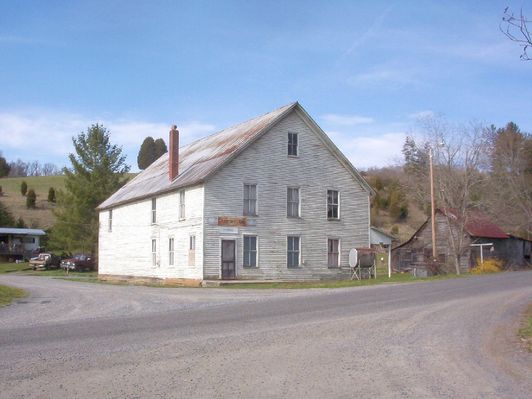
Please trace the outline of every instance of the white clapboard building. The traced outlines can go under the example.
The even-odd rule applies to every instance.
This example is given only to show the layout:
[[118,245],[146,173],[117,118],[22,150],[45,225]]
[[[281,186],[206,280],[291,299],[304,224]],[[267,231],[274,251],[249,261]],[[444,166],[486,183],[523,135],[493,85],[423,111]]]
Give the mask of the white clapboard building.
[[350,248],[370,246],[370,187],[355,168],[301,106],[295,102],[179,148],[179,133],[174,126],[170,132],[168,153],[162,156],[99,206],[99,278],[145,278],[196,284],[206,280],[245,279],[307,280],[345,278],[349,276],[348,255]]

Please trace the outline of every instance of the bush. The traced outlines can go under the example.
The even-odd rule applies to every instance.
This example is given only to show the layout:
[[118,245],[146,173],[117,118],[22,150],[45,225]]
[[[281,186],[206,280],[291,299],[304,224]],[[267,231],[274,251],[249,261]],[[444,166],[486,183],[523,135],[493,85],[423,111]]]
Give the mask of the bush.
[[22,181],[20,188],[20,189],[22,196],[26,196],[28,188],[27,183],[24,181]]
[[36,207],[36,195],[34,190],[32,189],[31,189],[27,192],[26,201],[26,207],[29,209],[35,209]]
[[48,197],[48,202],[56,203],[56,196],[55,189],[52,187],[49,188]]
[[3,196],[3,193],[2,186],[0,186],[0,196]]
[[484,260],[483,264],[480,263],[480,259],[477,259],[476,265],[471,271],[471,273],[476,274],[481,274],[494,273],[501,272],[503,264],[501,260],[495,258],[492,258]]

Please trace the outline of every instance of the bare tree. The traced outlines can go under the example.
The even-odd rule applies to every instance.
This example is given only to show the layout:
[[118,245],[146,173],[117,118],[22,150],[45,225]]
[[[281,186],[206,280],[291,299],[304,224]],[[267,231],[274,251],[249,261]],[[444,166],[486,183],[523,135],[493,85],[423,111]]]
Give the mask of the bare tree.
[[28,175],[31,176],[40,176],[41,174],[41,166],[39,162],[37,161],[33,161],[28,163]]
[[520,57],[523,60],[527,61],[531,59],[527,52],[532,45],[532,38],[527,26],[530,21],[526,19],[521,9],[519,15],[515,15],[507,6],[503,14],[502,21],[499,27],[502,32],[511,40],[523,47],[523,52]]
[[59,169],[55,164],[51,163],[45,163],[42,167],[42,175],[45,176],[49,176],[61,174]]

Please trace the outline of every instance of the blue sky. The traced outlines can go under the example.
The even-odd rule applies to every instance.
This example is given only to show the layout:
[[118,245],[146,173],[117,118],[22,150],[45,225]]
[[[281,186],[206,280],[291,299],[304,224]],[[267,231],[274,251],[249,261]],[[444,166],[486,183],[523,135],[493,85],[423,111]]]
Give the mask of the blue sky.
[[500,126],[513,120],[525,131],[532,132],[532,62],[520,61],[521,47],[507,39],[498,29],[505,6],[532,14],[532,4],[509,1],[388,1],[278,1],[63,1],[0,1],[0,150],[9,161],[18,158],[65,165],[67,154],[72,151],[70,138],[97,121],[110,128],[112,141],[123,146],[129,162],[135,169],[137,149],[146,135],[167,138],[170,124],[178,124],[184,143],[296,100],[299,101],[359,169],[397,162],[406,133],[419,131],[418,116],[440,114],[456,123],[473,121]]

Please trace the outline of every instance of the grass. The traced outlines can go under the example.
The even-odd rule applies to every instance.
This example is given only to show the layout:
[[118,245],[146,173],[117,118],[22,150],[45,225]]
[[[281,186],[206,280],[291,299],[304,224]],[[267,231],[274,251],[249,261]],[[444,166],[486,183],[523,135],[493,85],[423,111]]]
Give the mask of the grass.
[[23,271],[23,270],[28,269],[29,269],[29,266],[27,262],[23,263],[5,262],[7,263],[0,263],[0,274]]
[[528,307],[524,314],[524,318],[522,322],[521,327],[518,332],[518,334],[527,346],[529,352],[532,352],[532,304],[528,306]]
[[384,276],[378,277],[375,279],[351,280],[318,281],[314,282],[288,282],[254,283],[238,283],[223,285],[222,288],[239,289],[253,288],[258,289],[294,289],[317,288],[339,288],[363,286],[396,283],[407,283],[425,281],[446,280],[444,279],[463,277],[469,276],[469,274],[463,274],[459,276],[452,274],[428,277],[426,278],[413,277],[412,275],[404,273],[406,274],[392,274],[391,278]]
[[11,303],[13,299],[20,298],[27,296],[27,292],[21,289],[13,287],[2,285],[0,285],[0,307],[6,306],[10,304]]

